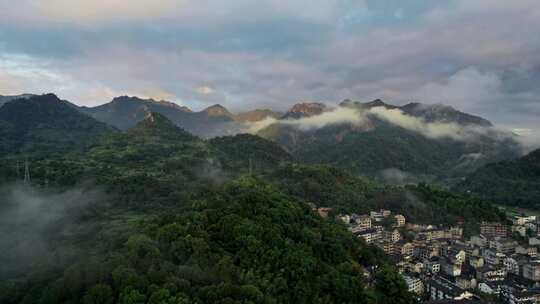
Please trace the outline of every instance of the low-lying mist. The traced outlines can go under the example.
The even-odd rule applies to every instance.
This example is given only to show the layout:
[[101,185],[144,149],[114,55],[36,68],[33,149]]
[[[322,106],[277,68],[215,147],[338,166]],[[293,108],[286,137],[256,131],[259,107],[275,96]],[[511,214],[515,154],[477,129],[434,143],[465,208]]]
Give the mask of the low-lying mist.
[[379,171],[376,177],[380,180],[386,183],[394,185],[400,185],[417,184],[421,182],[431,182],[437,178],[431,175],[423,174],[415,174],[401,170],[397,168],[388,168],[383,170]]
[[329,125],[342,124],[346,123],[356,125],[364,125],[367,121],[367,117],[362,112],[355,109],[342,107],[338,107],[319,115],[297,119],[278,119],[269,117],[261,121],[252,123],[249,125],[248,130],[251,133],[256,133],[265,128],[273,124],[280,124],[295,127],[301,130],[306,131],[322,128]]
[[[467,125],[451,122],[428,122],[423,118],[410,115],[404,112],[400,109],[390,109],[382,106],[366,109],[362,109],[351,107],[343,107],[339,106],[323,113],[319,115],[297,119],[283,119],[267,118],[261,121],[248,124],[244,131],[251,133],[256,133],[272,125],[277,124],[285,126],[291,126],[303,131],[318,129],[331,125],[350,124],[369,130],[374,124],[370,123],[374,120],[380,120],[401,128],[420,134],[425,137],[432,139],[452,139],[458,141],[464,141],[468,142],[477,140],[482,136],[488,136],[494,139],[503,140],[512,138],[520,143],[520,137],[510,131],[489,127]],[[530,148],[531,144],[529,141],[528,145]]]
[[48,263],[52,260],[58,262],[59,257],[54,257],[56,248],[59,242],[75,233],[77,221],[88,211],[89,207],[105,198],[105,194],[101,189],[89,186],[82,186],[65,191],[46,190],[24,185],[19,183],[0,186],[0,266],[0,279],[11,278],[26,274],[33,264]]

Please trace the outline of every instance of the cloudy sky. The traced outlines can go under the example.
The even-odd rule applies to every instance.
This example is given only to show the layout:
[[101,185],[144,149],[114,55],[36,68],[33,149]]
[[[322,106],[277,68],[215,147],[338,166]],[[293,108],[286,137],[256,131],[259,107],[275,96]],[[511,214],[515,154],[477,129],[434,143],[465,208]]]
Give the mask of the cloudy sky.
[[97,105],[121,94],[170,100],[197,109],[219,102],[236,111],[260,106],[281,110],[298,101],[316,101],[336,103],[346,98],[365,100],[380,98],[399,104],[411,101],[450,104],[461,110],[481,115],[505,127],[536,129],[540,127],[540,0],[450,0],[446,1],[392,0],[160,0],[0,0],[0,95],[53,92],[79,105]]

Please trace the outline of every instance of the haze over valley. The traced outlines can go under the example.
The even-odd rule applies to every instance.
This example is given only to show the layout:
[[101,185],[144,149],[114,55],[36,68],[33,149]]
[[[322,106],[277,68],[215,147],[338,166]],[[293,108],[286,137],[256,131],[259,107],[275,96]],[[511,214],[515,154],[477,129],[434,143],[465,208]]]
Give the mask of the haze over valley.
[[540,303],[540,44],[533,30],[540,27],[540,2],[532,0],[358,1],[133,0],[129,1],[0,0],[0,303],[141,304],[362,303],[366,304],[461,303]]

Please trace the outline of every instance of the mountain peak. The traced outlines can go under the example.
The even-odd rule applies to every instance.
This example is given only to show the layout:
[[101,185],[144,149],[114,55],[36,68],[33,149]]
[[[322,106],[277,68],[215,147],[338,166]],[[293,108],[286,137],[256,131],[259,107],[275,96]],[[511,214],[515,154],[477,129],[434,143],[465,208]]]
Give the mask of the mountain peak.
[[45,94],[39,95],[35,95],[25,99],[28,100],[38,100],[42,102],[53,101],[61,101],[58,97],[58,96],[53,93],[47,93]]
[[202,112],[207,114],[209,116],[224,116],[231,117],[234,115],[227,109],[220,104],[216,104],[211,106],[210,106],[203,110]]
[[5,106],[22,107],[31,108],[35,111],[45,111],[49,112],[62,108],[66,106],[71,107],[77,107],[72,104],[66,101],[62,100],[52,93],[48,93],[41,95],[30,95],[24,98],[15,98],[5,103]]
[[159,100],[159,101],[149,98],[151,99],[144,99],[134,96],[127,96],[123,95],[125,96],[119,96],[114,98],[111,102],[112,104],[133,103],[147,103],[164,106],[174,108],[182,111],[185,112],[191,113],[192,111],[190,108],[176,104],[176,103],[164,100]]
[[389,109],[394,109],[399,107],[389,104],[385,103],[383,100],[379,99],[376,99],[370,102],[362,103],[361,105],[366,108],[383,107]]
[[169,140],[190,140],[196,138],[183,129],[177,126],[165,116],[159,113],[150,111],[148,108],[145,108],[145,116],[143,120],[139,122],[136,126],[128,131],[130,134],[144,137],[148,137]]
[[120,103],[124,102],[137,101],[141,100],[141,101],[143,100],[136,97],[132,97],[125,95],[122,96],[114,97],[111,102],[114,103]]
[[428,122],[441,122],[456,123],[462,125],[472,125],[486,127],[492,126],[491,122],[483,118],[462,112],[450,106],[438,103],[436,104],[425,104],[417,102],[411,102],[401,107],[400,109],[407,114],[425,119]]
[[0,150],[9,151],[29,151],[36,152],[40,151],[44,153],[70,148],[78,149],[83,148],[94,142],[101,136],[114,130],[104,124],[78,111],[77,107],[66,101],[60,100],[55,94],[46,94],[42,95],[36,95],[26,99],[16,99],[6,103],[0,108],[0,123],[4,122],[3,136],[11,139],[6,146],[2,147],[0,142]]
[[296,103],[283,117],[283,119],[290,118],[296,119],[304,117],[309,117],[322,114],[326,109],[326,105],[321,103],[313,102],[305,102],[301,103]]
[[369,109],[377,107],[383,107],[387,109],[395,109],[399,107],[389,104],[385,103],[384,101],[380,99],[376,99],[372,101],[368,102],[365,102],[353,101],[349,99],[344,99],[339,105],[339,106],[344,107],[350,107],[364,109]]

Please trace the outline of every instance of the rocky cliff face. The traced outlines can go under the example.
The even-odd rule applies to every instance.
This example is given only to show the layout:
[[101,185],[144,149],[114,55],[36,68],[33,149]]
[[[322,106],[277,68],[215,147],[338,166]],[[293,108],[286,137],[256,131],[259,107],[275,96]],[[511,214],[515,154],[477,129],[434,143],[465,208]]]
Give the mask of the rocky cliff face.
[[296,119],[305,117],[309,117],[322,114],[326,110],[326,106],[321,103],[298,103],[293,106],[283,117],[285,119]]

